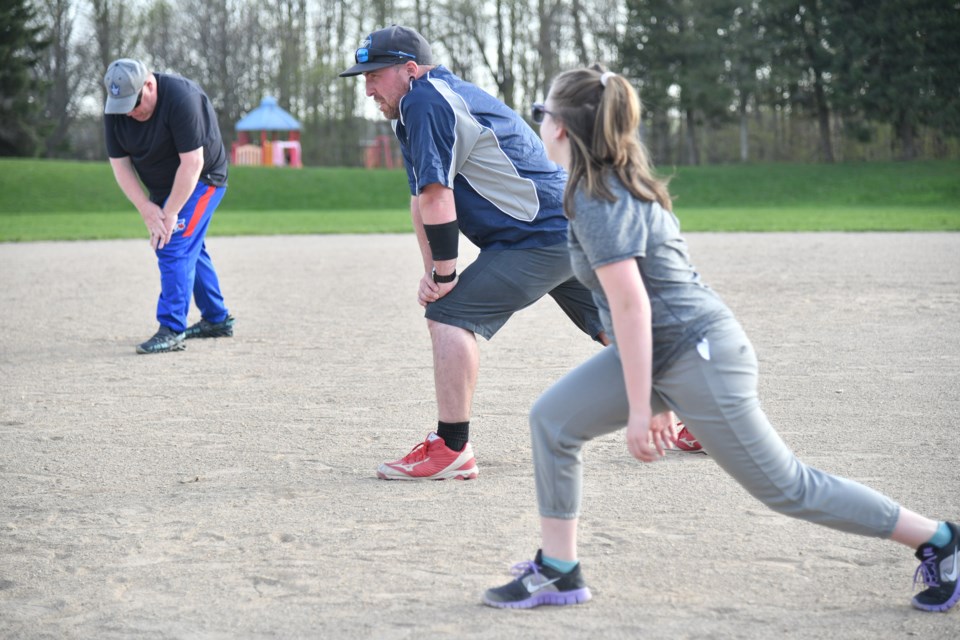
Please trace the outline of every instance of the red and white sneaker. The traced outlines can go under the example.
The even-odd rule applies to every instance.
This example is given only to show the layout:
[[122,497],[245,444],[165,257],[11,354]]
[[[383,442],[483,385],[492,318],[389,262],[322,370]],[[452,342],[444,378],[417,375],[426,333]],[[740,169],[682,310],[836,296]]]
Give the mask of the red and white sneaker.
[[478,478],[478,469],[471,445],[469,441],[460,453],[447,447],[443,439],[431,432],[426,439],[417,445],[405,456],[398,461],[382,463],[378,468],[377,477],[386,480],[438,480],[453,479],[466,480]]
[[682,427],[677,434],[676,446],[680,451],[689,452],[702,452],[702,446],[696,438],[691,434],[682,421],[676,426]]

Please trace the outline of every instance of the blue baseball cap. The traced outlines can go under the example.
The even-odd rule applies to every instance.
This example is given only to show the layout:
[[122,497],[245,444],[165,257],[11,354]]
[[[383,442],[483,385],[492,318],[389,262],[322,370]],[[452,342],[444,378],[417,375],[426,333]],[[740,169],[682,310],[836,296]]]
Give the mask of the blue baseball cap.
[[366,37],[355,52],[355,65],[340,74],[340,77],[354,76],[378,69],[412,61],[420,65],[433,65],[431,46],[423,36],[413,29],[396,25],[373,32]]

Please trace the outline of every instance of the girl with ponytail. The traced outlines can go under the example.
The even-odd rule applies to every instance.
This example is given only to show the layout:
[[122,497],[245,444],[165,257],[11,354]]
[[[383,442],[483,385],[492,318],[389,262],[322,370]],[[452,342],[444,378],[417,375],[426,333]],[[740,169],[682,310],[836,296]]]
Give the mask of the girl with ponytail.
[[700,280],[690,261],[665,181],[656,178],[639,135],[641,105],[635,90],[625,77],[594,67],[559,74],[544,105],[534,105],[532,113],[550,158],[569,172],[563,205],[570,223],[568,238],[574,274],[594,293],[606,333],[616,346],[604,349],[556,382],[534,403],[530,417],[542,546],[533,560],[516,565],[516,580],[485,592],[483,602],[494,607],[520,608],[581,603],[592,598],[578,562],[576,537],[581,495],[581,450],[586,441],[625,428],[627,450],[641,462],[654,462],[677,442],[673,421],[652,420],[652,416],[673,410],[721,467],[757,499],[776,512],[854,534],[892,540],[914,548],[921,564],[916,573],[925,589],[913,597],[912,606],[927,611],[946,611],[960,599],[957,565],[960,557],[960,530],[955,524],[925,518],[864,485],[816,469],[801,462],[778,436],[760,406],[757,391],[757,359],[748,337],[720,297]]
[[614,175],[635,198],[658,203],[666,210],[671,210],[671,201],[666,182],[655,178],[647,152],[640,139],[641,107],[637,94],[624,76],[596,67],[563,73],[553,85],[553,101],[563,113],[562,119],[570,147],[569,174],[565,197],[567,217],[573,217],[575,213],[571,206],[572,195],[580,188],[593,197],[611,201],[615,199],[607,182]]

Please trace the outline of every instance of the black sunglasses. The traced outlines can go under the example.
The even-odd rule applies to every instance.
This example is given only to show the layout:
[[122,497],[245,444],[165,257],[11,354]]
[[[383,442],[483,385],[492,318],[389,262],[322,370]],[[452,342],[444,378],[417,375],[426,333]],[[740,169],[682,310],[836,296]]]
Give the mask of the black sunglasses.
[[545,115],[555,115],[555,114],[547,110],[544,104],[540,103],[534,103],[531,107],[530,115],[533,122],[539,125],[543,122]]
[[365,63],[370,61],[374,57],[405,58],[416,60],[416,55],[400,51],[383,50],[365,47],[361,47],[355,51],[355,59],[357,63]]
[[137,99],[133,108],[131,111],[136,109],[140,106],[142,99],[143,93],[143,89],[142,87],[140,91],[138,94]]

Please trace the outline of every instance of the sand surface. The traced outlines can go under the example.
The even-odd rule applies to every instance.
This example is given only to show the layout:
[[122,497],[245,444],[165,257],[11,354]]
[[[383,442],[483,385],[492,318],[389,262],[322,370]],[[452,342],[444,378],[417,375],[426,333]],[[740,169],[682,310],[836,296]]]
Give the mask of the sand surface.
[[[769,513],[704,456],[676,454],[647,466],[631,459],[619,433],[588,446],[580,554],[595,600],[583,606],[515,612],[481,606],[481,591],[508,581],[511,563],[531,558],[539,542],[526,414],[532,402],[552,381],[598,348],[575,329],[548,298],[516,316],[491,342],[481,342],[481,368],[471,430],[481,478],[468,482],[401,483],[376,480],[377,463],[402,456],[435,425],[430,341],[414,295],[421,265],[410,235],[208,238],[237,330],[233,339],[195,340],[181,353],[138,357],[133,348],[156,330],[157,265],[145,241],[0,244],[0,638],[374,638],[960,638],[960,611],[932,615],[910,609],[913,554],[894,543],[843,534]],[[912,509],[940,518],[960,519],[960,234],[689,234],[688,239],[697,269],[734,309],[755,344],[761,363],[761,399],[781,434],[806,462],[880,489]]]

